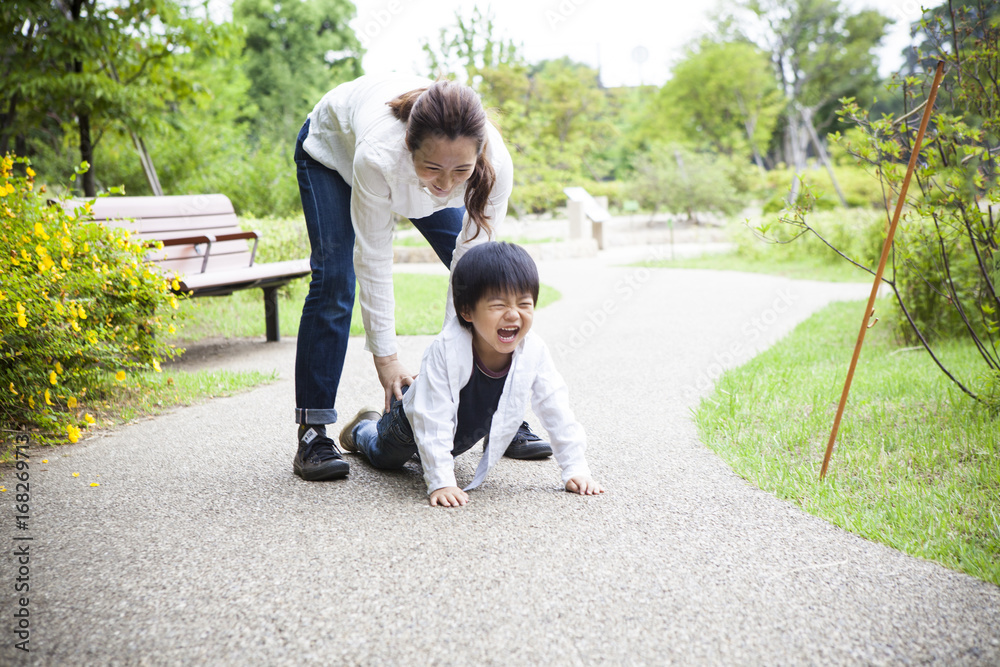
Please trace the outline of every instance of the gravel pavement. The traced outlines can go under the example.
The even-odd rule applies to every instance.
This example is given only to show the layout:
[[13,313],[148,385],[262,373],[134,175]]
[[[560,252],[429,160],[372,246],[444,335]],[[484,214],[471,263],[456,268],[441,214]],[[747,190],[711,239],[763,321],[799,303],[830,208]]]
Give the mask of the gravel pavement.
[[[14,531],[13,472],[6,470],[1,536],[8,554],[0,571],[0,664],[91,665],[117,664],[616,665],[819,665],[1000,664],[1000,588],[846,533],[744,482],[700,443],[689,413],[720,371],[746,360],[831,299],[866,297],[870,286],[825,284],[725,272],[645,269],[621,265],[629,254],[620,249],[594,258],[540,262],[541,279],[562,291],[563,299],[539,311],[535,322],[569,384],[573,408],[589,433],[588,461],[609,492],[589,499],[562,492],[556,463],[503,460],[464,509],[428,508],[418,467],[386,474],[353,457],[348,480],[309,484],[292,475],[294,341],[200,345],[180,366],[278,369],[280,380],[249,392],[146,419],[70,446],[32,450],[29,530]],[[369,357],[355,338],[351,343],[338,409],[346,419],[381,396]],[[29,545],[30,593],[14,593],[19,564],[12,552]],[[14,649],[19,609],[29,610],[30,654]],[[428,337],[404,338],[401,355],[415,370]],[[470,480],[478,457],[470,453],[457,459],[458,480]],[[632,249],[632,256],[656,256],[657,248]]]

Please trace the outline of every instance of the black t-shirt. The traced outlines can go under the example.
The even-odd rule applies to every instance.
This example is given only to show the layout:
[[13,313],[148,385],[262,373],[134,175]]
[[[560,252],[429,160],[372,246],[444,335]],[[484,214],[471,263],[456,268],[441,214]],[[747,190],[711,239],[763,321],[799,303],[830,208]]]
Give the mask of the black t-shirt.
[[491,425],[492,417],[496,410],[501,396],[509,367],[499,373],[495,373],[486,368],[473,349],[474,365],[470,381],[460,390],[457,423],[452,454],[456,456],[474,446],[476,442],[488,435]]

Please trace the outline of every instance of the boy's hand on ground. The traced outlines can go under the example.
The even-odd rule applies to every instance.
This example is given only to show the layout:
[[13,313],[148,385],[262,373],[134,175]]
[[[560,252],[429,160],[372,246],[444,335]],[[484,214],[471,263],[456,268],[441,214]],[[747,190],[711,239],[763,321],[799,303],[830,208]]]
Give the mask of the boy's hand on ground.
[[593,495],[605,493],[603,487],[590,477],[582,475],[578,475],[571,478],[566,482],[565,487],[566,491],[577,493],[581,495]]
[[396,353],[382,357],[375,356],[374,361],[379,380],[385,391],[384,413],[389,411],[392,397],[402,400],[402,387],[411,385],[414,378],[397,358]]
[[468,499],[468,494],[464,491],[457,487],[444,487],[437,489],[430,494],[429,502],[431,506],[455,507],[467,505]]

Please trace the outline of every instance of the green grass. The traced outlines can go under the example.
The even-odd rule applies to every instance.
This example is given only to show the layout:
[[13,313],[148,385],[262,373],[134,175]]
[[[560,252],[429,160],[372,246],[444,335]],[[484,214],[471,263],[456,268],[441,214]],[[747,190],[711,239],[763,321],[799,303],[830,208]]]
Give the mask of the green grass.
[[[238,292],[226,297],[208,297],[186,301],[181,305],[182,323],[178,330],[179,339],[191,342],[210,337],[241,338],[260,337],[265,335],[264,309],[261,291],[256,289]],[[396,329],[398,335],[433,335],[440,331],[444,316],[448,281],[447,275],[397,273],[393,277],[396,306]],[[301,311],[308,288],[307,280],[298,280],[290,286],[289,294],[282,296],[279,306],[280,329],[283,336],[293,337],[297,335]],[[561,293],[543,283],[539,296],[539,308],[561,298]],[[359,303],[356,299],[352,318],[351,335],[364,335]]]
[[767,260],[743,257],[735,253],[723,253],[721,254],[710,254],[688,259],[647,261],[636,265],[652,268],[706,269],[771,274],[794,279],[817,280],[832,282],[873,282],[874,276],[857,268],[845,261],[830,262],[812,255],[775,257]]
[[[701,402],[695,417],[705,442],[742,477],[813,514],[867,538],[1000,585],[1000,420],[962,393],[941,373],[924,351],[896,347],[885,322],[868,332],[825,482],[817,479],[865,306],[863,302],[833,304],[803,323],[789,336],[742,367],[726,372],[718,381],[713,395]],[[962,379],[974,378],[983,364],[971,344],[956,342],[942,345],[941,354]]]

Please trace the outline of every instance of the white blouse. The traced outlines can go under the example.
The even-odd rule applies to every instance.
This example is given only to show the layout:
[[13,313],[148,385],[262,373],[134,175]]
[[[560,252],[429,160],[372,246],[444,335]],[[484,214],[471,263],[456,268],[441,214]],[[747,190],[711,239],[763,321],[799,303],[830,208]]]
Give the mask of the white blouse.
[[[360,289],[359,299],[366,336],[365,348],[378,357],[396,353],[392,267],[393,213],[412,219],[425,217],[442,209],[464,206],[465,185],[457,187],[448,199],[434,196],[418,181],[410,152],[405,145],[405,124],[394,117],[387,103],[403,93],[431,85],[431,80],[409,75],[390,74],[386,75],[366,75],[337,87],[324,96],[309,115],[310,129],[302,148],[312,157],[325,166],[338,172],[352,188],[351,215],[355,233],[354,266]],[[488,155],[496,174],[496,181],[485,211],[494,234],[505,217],[513,183],[513,164],[500,134],[492,124],[488,124]],[[471,246],[489,240],[484,233],[474,240],[475,226],[466,212],[451,266]]]

